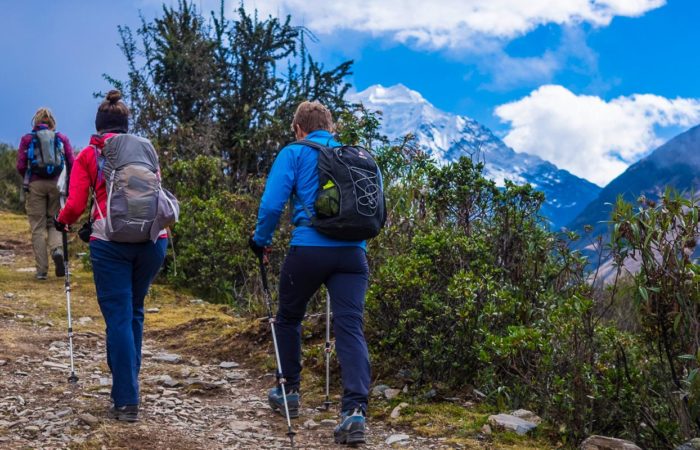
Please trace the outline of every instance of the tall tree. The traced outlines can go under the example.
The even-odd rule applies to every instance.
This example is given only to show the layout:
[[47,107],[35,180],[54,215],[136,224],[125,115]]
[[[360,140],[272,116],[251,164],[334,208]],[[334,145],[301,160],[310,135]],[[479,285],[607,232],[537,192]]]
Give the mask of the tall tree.
[[242,5],[236,11],[234,20],[226,18],[223,1],[208,21],[188,0],[180,0],[175,7],[163,6],[163,14],[149,23],[144,19],[135,34],[129,27],[120,27],[121,47],[129,66],[128,79],[125,83],[106,77],[115,84],[127,90],[134,112],[134,125],[136,130],[156,140],[167,152],[170,160],[190,159],[198,154],[221,157],[225,174],[234,181],[266,172],[280,147],[294,138],[290,126],[294,110],[301,100],[319,100],[338,112],[347,106],[344,97],[349,85],[345,80],[351,72],[352,60],[328,70],[312,58],[307,49],[305,39],[314,37],[305,28],[292,26],[290,15],[283,20],[271,16],[261,21],[256,12],[249,14]]

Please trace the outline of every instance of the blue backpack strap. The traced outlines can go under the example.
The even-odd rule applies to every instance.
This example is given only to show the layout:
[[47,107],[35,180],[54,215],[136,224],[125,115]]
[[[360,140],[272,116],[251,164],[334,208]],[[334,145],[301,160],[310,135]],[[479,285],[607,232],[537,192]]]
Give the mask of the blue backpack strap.
[[99,183],[104,179],[103,173],[104,169],[105,159],[101,154],[96,145],[92,145],[94,151],[97,167],[97,175],[96,179],[95,184],[92,188],[96,188]]
[[37,139],[36,132],[32,130],[31,134],[32,138],[29,145],[27,152],[28,165],[30,166],[34,159],[35,147],[35,143]]

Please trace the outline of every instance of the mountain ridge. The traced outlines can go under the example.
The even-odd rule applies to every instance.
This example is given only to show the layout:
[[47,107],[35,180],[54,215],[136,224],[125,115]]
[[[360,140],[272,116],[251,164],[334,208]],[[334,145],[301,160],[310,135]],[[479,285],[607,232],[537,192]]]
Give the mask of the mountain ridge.
[[409,133],[415,134],[419,145],[424,148],[441,164],[457,160],[460,156],[470,156],[477,152],[485,164],[485,175],[502,187],[506,179],[519,184],[529,183],[546,194],[546,202],[541,211],[551,222],[551,226],[556,229],[568,223],[579,214],[588,203],[596,198],[601,188],[589,181],[576,176],[535,155],[517,152],[508,146],[488,128],[471,118],[442,111],[434,106],[418,92],[400,84],[388,87],[374,85],[347,97],[350,101],[362,104],[370,110],[382,112],[382,132],[392,139],[398,139]]
[[586,225],[593,225],[593,234],[601,234],[605,233],[606,224],[602,222],[608,219],[612,208],[606,205],[614,203],[618,195],[622,195],[628,202],[634,202],[641,194],[653,199],[657,199],[667,186],[671,186],[681,191],[700,189],[700,124],[674,137],[654,150],[645,157],[628,167],[626,171],[614,179],[600,191],[599,195],[576,216],[566,227],[575,230],[581,230]]

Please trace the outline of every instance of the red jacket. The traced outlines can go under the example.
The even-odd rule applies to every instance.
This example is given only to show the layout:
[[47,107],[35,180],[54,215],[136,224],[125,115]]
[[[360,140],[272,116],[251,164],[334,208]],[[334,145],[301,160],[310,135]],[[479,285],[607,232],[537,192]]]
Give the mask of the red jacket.
[[[60,212],[58,218],[59,222],[70,225],[75,223],[83,213],[90,197],[90,189],[94,187],[96,203],[91,214],[94,221],[92,238],[107,239],[104,233],[105,227],[104,215],[106,215],[107,194],[106,183],[103,176],[98,181],[98,162],[96,156],[95,147],[100,153],[108,140],[117,134],[115,133],[107,133],[102,135],[92,135],[89,146],[79,153],[72,168],[69,185],[69,195],[64,207]],[[160,237],[167,237],[167,233],[161,232]]]
[[69,196],[64,207],[60,212],[58,220],[63,223],[71,225],[78,220],[86,208],[90,193],[90,188],[94,186],[95,194],[97,201],[97,206],[93,208],[92,215],[93,220],[101,220],[100,210],[105,215],[107,198],[106,184],[103,177],[97,184],[98,166],[94,148],[95,146],[100,152],[107,140],[116,134],[108,133],[104,135],[93,135],[90,140],[90,145],[80,152],[74,162],[71,173],[69,185]]

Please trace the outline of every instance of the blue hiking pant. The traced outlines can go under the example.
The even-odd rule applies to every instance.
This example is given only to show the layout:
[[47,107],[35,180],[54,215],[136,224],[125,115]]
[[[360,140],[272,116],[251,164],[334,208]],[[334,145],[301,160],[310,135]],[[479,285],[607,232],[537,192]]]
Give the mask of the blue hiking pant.
[[370,362],[363,329],[363,313],[369,273],[365,250],[358,247],[317,247],[291,246],[280,273],[279,302],[276,325],[283,374],[290,389],[298,388],[300,384],[301,364],[301,324],[310,297],[325,283],[330,295],[337,355],[340,363],[343,388],[342,412],[360,407],[366,411],[370,384]]
[[139,389],[138,376],[141,364],[141,352],[144,316],[144,300],[152,281],[158,272],[163,262],[167,247],[167,239],[161,238],[156,243],[150,242],[134,244],[97,240],[90,241],[90,254],[99,305],[106,324],[106,349],[108,365],[112,374],[112,386],[111,397],[116,407],[139,404]]

